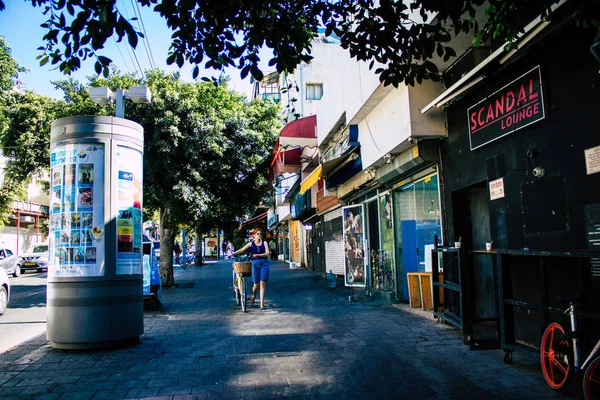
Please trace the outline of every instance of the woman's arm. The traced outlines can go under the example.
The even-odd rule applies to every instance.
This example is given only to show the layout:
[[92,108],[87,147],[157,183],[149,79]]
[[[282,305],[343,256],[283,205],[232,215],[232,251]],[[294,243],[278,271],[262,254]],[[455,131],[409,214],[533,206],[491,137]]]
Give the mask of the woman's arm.
[[252,242],[250,242],[248,243],[240,249],[234,252],[233,253],[234,256],[242,253],[250,247]]
[[269,248],[265,243],[265,252],[260,254],[255,255],[255,257],[266,258],[268,258],[270,254],[270,250]]

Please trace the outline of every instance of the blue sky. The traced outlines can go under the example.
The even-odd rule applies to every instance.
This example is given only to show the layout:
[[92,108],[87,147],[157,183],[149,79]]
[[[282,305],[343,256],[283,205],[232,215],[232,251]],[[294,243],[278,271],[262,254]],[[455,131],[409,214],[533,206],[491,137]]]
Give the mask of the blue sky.
[[[31,3],[20,0],[11,0],[6,2],[6,9],[0,13],[0,34],[6,38],[12,50],[12,56],[22,65],[28,68],[29,72],[23,73],[20,77],[25,89],[56,98],[62,97],[60,92],[55,91],[50,81],[64,79],[66,76],[49,64],[40,68],[36,56],[40,54],[37,48],[44,45],[42,38],[46,31],[39,26],[46,20],[41,8],[32,8]],[[156,13],[149,8],[140,6],[143,22],[145,26],[154,61],[159,68],[169,71],[179,70],[176,65],[167,66],[166,60],[172,32],[168,28],[165,21]],[[126,39],[118,44],[111,39],[106,42],[105,47],[100,54],[110,58],[124,72],[133,72],[137,70],[134,64],[135,59]],[[231,85],[238,91],[244,93],[249,97],[251,93],[251,86],[249,76],[242,82],[238,69],[230,68],[226,72],[232,78]],[[82,64],[82,68],[70,75],[83,82],[87,81],[86,76],[95,75],[93,58]],[[135,52],[140,65],[142,69],[150,68],[149,58],[141,40]],[[120,11],[127,17],[134,17],[134,12],[131,0],[118,0],[117,5]],[[192,81],[192,66],[186,64],[181,70],[182,76],[185,80]],[[262,65],[266,66],[268,61],[268,51],[261,52]],[[200,76],[215,76],[215,70],[201,70]]]

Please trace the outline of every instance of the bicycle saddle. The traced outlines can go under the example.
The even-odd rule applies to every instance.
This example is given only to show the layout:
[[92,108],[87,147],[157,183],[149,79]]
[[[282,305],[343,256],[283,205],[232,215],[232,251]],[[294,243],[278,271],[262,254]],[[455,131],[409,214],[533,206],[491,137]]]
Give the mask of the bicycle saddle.
[[566,302],[576,302],[581,299],[582,295],[580,294],[566,293],[562,293],[564,294],[559,294],[558,297],[561,301]]

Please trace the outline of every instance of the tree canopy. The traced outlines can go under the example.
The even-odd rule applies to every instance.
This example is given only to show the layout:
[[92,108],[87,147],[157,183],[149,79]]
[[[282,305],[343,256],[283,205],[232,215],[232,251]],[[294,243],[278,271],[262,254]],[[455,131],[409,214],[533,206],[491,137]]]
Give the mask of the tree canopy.
[[[273,51],[269,64],[280,72],[294,70],[297,64],[310,61],[311,41],[320,29],[325,28],[326,35],[336,35],[356,60],[369,61],[384,84],[415,83],[426,79],[439,80],[438,66],[430,60],[436,57],[445,61],[457,55],[448,42],[461,32],[474,34],[473,44],[478,45],[492,39],[512,43],[529,21],[524,19],[541,13],[552,18],[551,8],[561,0],[423,0],[405,1],[383,0],[313,0],[291,1],[255,0],[206,1],[182,0],[136,0],[139,4],[159,13],[172,31],[172,45],[166,61],[181,67],[186,61],[194,65],[193,76],[198,77],[200,65],[218,70],[231,66],[239,67],[242,79],[249,74],[261,81],[263,73],[259,67],[259,51],[264,45]],[[46,28],[45,46],[40,47],[40,64],[52,63],[65,73],[80,69],[82,61],[93,60],[97,72],[108,76],[111,60],[101,54],[105,42],[115,35],[118,41],[125,39],[135,48],[143,34],[120,11],[115,0],[94,1],[82,0],[30,0],[33,6],[42,10],[48,19],[42,26]],[[585,25],[598,25],[595,18],[599,0],[570,0],[560,8],[574,14]],[[485,6],[484,19],[476,17],[476,10]],[[0,10],[4,9],[4,0],[0,0]]]
[[154,98],[150,105],[126,104],[126,117],[144,126],[144,212],[158,211],[161,219],[161,243],[165,256],[161,258],[161,272],[165,286],[174,283],[170,252],[177,229],[181,224],[207,231],[215,227],[224,225],[244,215],[253,207],[268,196],[267,165],[272,147],[281,127],[280,107],[273,103],[256,100],[250,102],[228,86],[228,78],[223,77],[216,82],[184,82],[178,73],[171,74],[158,70],[146,71],[144,78],[122,73],[114,67],[108,77],[92,77],[85,84],[71,78],[52,83],[65,94],[62,100],[55,100],[30,92],[0,92],[0,145],[6,158],[5,180],[0,199],[0,209],[6,213],[7,208],[23,191],[17,190],[35,174],[49,170],[49,153],[50,125],[53,120],[70,115],[114,115],[114,104],[102,106],[93,103],[89,97],[89,87],[108,87],[115,91],[141,85],[149,86]]

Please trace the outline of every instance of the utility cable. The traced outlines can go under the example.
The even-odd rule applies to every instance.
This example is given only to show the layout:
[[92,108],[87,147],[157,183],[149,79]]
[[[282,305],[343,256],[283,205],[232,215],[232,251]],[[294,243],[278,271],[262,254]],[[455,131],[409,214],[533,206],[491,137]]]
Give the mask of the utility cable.
[[141,28],[140,24],[141,16],[136,10],[136,3],[138,3],[134,0],[130,0],[132,4],[132,8],[135,16],[137,20],[137,24],[138,30],[142,31],[144,35],[144,38],[142,38],[142,43],[147,56],[150,67],[150,68],[154,68],[150,56],[148,49],[148,46],[145,39],[145,35],[146,35],[145,31]]
[[149,41],[149,40],[141,12],[137,1],[131,0],[135,4],[135,8],[137,8],[137,13],[139,21],[138,22],[138,27],[140,27],[140,22],[141,24],[141,29],[144,35],[144,41],[147,54],[151,66],[154,70],[156,68],[156,64],[154,59]]
[[124,65],[128,73],[131,73],[128,65],[126,62],[124,57],[121,51],[118,43],[114,37],[113,35],[113,40],[115,43],[115,45],[120,55],[122,60],[123,60]]
[[[130,57],[134,69],[136,69],[136,65],[140,73],[140,77],[143,78],[145,77],[143,69],[142,69],[136,54],[135,50],[131,45],[127,44],[126,47]],[[125,4],[124,0],[122,1],[123,9],[123,14],[117,7],[117,12],[124,18],[128,20],[130,19],[126,4]],[[131,52],[132,54],[133,52],[133,58],[132,56]],[[130,52],[130,48],[131,46],[131,50]],[[135,62],[134,60],[135,57]]]

